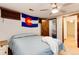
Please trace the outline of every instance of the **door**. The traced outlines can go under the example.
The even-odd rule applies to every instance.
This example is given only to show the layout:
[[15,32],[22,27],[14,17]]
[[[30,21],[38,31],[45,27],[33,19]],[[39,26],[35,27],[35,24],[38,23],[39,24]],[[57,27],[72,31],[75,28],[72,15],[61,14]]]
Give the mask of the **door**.
[[45,19],[46,20],[41,20],[41,35],[44,36],[49,36],[49,20]]
[[75,21],[72,22],[68,21],[67,22],[67,38],[69,37],[73,37],[71,38],[75,39]]

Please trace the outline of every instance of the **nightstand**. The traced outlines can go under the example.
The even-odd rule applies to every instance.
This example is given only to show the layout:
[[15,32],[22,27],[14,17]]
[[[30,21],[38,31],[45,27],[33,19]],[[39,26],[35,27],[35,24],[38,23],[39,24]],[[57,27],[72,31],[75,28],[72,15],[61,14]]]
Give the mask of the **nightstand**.
[[8,41],[6,40],[0,40],[0,55],[8,55]]

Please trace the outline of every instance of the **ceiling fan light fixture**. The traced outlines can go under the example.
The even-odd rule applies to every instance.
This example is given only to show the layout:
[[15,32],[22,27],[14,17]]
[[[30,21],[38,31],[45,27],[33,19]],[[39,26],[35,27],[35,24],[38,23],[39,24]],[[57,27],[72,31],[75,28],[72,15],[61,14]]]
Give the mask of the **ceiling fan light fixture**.
[[53,10],[52,8],[52,13],[58,13],[60,11],[56,8],[54,8]]
[[53,8],[57,7],[56,3],[52,3],[51,7]]

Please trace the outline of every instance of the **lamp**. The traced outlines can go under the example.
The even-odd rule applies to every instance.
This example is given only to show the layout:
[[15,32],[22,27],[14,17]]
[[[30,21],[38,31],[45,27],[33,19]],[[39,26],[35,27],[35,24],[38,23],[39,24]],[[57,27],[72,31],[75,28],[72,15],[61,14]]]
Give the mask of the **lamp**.
[[58,13],[60,11],[56,8],[54,9],[52,9],[52,13]]
[[57,5],[58,4],[54,3],[52,5],[52,11],[50,12],[54,13],[58,13],[59,11],[57,7]]

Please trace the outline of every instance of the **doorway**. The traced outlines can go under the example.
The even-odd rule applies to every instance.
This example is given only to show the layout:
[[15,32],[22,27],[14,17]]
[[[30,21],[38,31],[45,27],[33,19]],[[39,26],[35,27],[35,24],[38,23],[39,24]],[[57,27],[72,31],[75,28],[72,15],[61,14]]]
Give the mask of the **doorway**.
[[76,42],[77,39],[75,37],[75,19],[73,19],[70,15],[68,18],[67,16],[64,20],[64,43],[65,47],[67,47],[68,49],[68,47],[72,48],[77,47],[77,40]]
[[[69,42],[69,43],[68,47],[69,45],[73,47],[77,47],[77,34],[76,36],[77,32],[77,28],[76,30],[77,26],[75,25],[77,25],[76,20],[77,20],[77,16],[67,16],[69,17],[65,17],[64,20],[64,44],[65,42],[67,46],[68,42]],[[66,41],[67,41],[67,42],[66,43]]]
[[77,40],[78,42],[77,35],[77,15],[72,15],[74,16],[67,16],[63,18],[63,26],[64,30],[63,28],[64,38],[63,37],[64,41],[64,44],[66,52],[66,54],[79,54],[79,49],[77,44],[78,44]]

